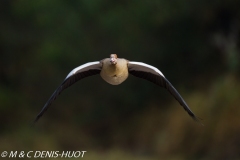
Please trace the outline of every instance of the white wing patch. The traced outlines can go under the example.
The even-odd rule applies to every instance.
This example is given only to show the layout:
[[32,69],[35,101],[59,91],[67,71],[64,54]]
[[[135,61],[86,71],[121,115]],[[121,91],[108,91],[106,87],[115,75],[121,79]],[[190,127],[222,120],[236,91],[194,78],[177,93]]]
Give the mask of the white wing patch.
[[149,72],[155,74],[159,74],[164,77],[165,77],[162,72],[155,67],[147,64],[146,63],[129,61],[128,63],[132,66],[129,67],[130,70],[142,71]]
[[89,62],[73,69],[67,76],[65,79],[66,79],[73,75],[78,71],[81,70],[81,72],[91,69],[100,69],[99,66],[100,62],[98,61],[94,61],[96,62]]

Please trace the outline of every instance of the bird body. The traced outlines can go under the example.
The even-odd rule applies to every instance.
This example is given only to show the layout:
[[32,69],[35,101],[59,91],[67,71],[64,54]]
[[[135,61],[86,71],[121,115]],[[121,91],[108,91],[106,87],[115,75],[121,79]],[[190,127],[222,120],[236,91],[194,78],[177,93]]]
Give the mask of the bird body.
[[102,69],[100,73],[101,77],[107,82],[110,84],[114,85],[118,85],[125,81],[128,77],[128,66],[127,60],[118,58],[117,63],[118,64],[112,65],[109,58],[107,58],[101,61],[102,65]]
[[76,82],[86,77],[98,74],[108,83],[114,85],[119,85],[127,79],[129,74],[130,74],[139,78],[142,78],[154,83],[155,84],[164,88],[170,92],[170,93],[180,104],[194,120],[199,121],[199,120],[190,109],[187,104],[178,92],[173,86],[165,77],[160,70],[155,67],[142,62],[135,62],[126,60],[122,58],[118,58],[116,54],[110,54],[110,58],[106,58],[100,61],[90,62],[77,67],[70,72],[62,83],[55,91],[46,103],[41,111],[36,118],[35,122],[43,115],[52,103],[61,92],[65,89],[69,87]]

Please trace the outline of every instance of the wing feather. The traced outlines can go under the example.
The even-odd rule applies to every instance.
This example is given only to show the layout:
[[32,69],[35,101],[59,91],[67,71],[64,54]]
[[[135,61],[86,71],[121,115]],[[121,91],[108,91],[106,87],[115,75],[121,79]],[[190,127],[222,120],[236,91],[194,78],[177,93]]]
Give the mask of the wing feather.
[[145,79],[168,90],[170,93],[180,104],[194,120],[199,121],[200,121],[190,109],[187,104],[178,92],[170,82],[165,77],[160,70],[150,65],[140,62],[128,62],[129,73],[136,77]]
[[78,81],[84,78],[94,75],[99,74],[101,70],[102,65],[101,62],[97,61],[98,62],[90,62],[80,66],[74,69],[69,73],[65,79],[61,84],[55,91],[46,103],[39,114],[37,116],[34,122],[37,122],[40,117],[45,113],[52,103],[62,91],[69,87]]

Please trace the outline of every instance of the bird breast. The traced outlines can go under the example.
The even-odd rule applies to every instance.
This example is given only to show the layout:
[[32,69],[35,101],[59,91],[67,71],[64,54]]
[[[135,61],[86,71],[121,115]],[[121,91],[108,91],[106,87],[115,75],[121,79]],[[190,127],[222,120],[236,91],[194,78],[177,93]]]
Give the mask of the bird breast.
[[125,81],[126,80],[128,76],[128,72],[127,61],[124,59],[118,59],[116,65],[112,65],[110,62],[110,59],[104,59],[102,63],[103,63],[102,69],[100,74],[103,79],[110,84],[114,85],[118,85]]

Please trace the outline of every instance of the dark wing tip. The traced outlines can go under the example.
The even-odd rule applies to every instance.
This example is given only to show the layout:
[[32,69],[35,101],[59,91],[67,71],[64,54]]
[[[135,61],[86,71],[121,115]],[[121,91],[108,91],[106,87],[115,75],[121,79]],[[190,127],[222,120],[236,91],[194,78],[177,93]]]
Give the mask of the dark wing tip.
[[37,116],[33,122],[34,125],[40,118],[41,118],[43,114],[47,109],[48,108],[43,108],[43,109]]
[[42,115],[39,114],[31,124],[30,127],[34,127],[34,126],[39,119]]
[[41,116],[37,116],[33,122],[35,124]]
[[42,115],[42,111],[35,119],[33,123],[35,124],[39,119]]
[[74,74],[66,78],[62,83],[52,95],[43,108],[39,114],[38,114],[33,123],[36,123],[42,116],[47,110],[49,108],[52,103],[62,91],[69,87],[73,84],[82,79],[89,76],[99,74],[100,72],[100,70],[98,69],[92,69],[82,72],[77,72]]
[[61,92],[63,87],[61,86],[65,83],[65,81],[61,84],[60,88],[59,86],[58,89],[54,92],[50,98],[46,103],[40,112],[35,119],[33,123],[36,123],[42,116],[47,110],[52,103],[57,97]]
[[193,118],[192,116],[193,120],[200,124],[202,126],[204,126],[203,122],[202,124],[203,119],[199,117],[193,116]]
[[173,97],[177,100],[187,113],[191,116],[193,120],[197,122],[203,126],[202,119],[195,116],[195,115],[190,109],[187,104],[178,92],[168,80],[164,76],[160,75],[156,75],[149,72],[140,71],[134,70],[132,70],[128,72],[135,76],[141,78],[148,80],[162,87],[163,87],[168,90]]

